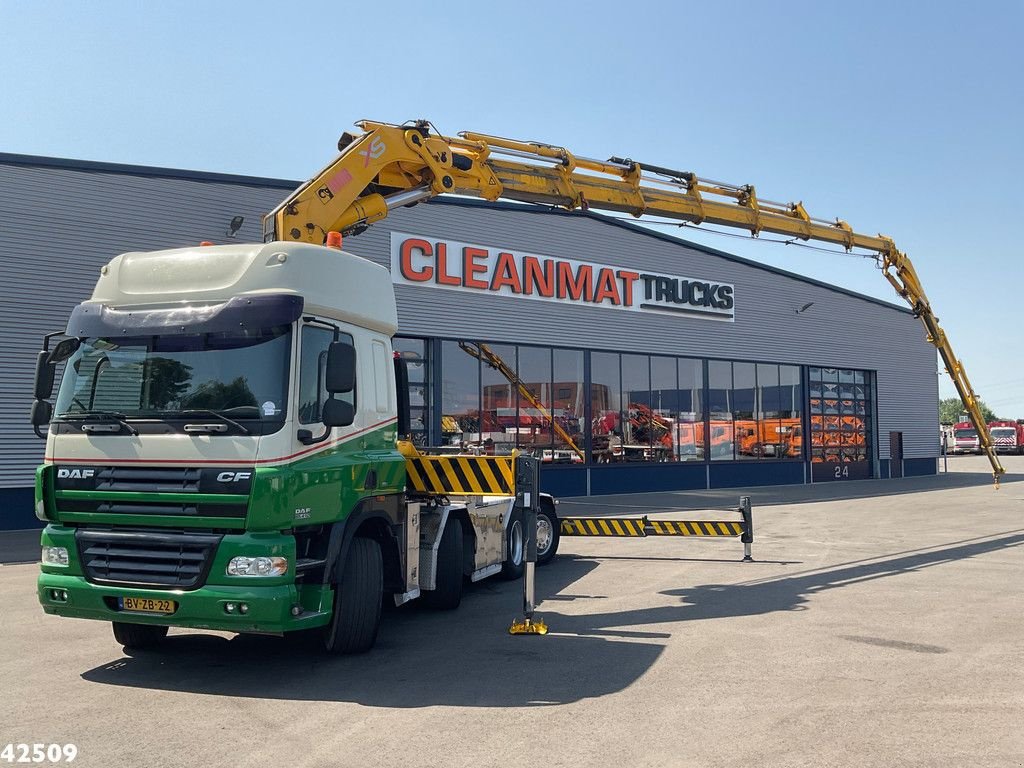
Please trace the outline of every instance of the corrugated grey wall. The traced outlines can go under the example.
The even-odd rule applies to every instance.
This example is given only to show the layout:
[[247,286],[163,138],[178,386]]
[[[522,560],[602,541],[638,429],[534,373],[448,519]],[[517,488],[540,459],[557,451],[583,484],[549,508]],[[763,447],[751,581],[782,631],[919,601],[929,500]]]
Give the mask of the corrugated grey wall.
[[[906,457],[936,456],[938,441],[936,357],[918,321],[903,311],[588,217],[455,204],[434,203],[396,211],[388,220],[345,242],[347,250],[388,265],[390,229],[553,256],[735,283],[736,323],[587,308],[406,286],[397,288],[402,333],[690,355],[868,369],[878,371],[880,453],[888,457],[888,430],[903,430]],[[229,242],[224,234],[233,215],[246,217],[237,241],[260,240],[260,216],[286,194],[289,184],[156,172],[147,176],[112,167],[51,163],[36,165],[9,156],[0,158],[0,210],[4,214],[0,253],[7,277],[0,287],[3,304],[0,327],[5,363],[0,370],[0,487],[29,487],[44,446],[27,425],[34,360],[43,333],[62,329],[71,308],[90,294],[98,269],[118,252],[183,246],[205,240]],[[798,316],[794,309],[813,300],[814,307]]]

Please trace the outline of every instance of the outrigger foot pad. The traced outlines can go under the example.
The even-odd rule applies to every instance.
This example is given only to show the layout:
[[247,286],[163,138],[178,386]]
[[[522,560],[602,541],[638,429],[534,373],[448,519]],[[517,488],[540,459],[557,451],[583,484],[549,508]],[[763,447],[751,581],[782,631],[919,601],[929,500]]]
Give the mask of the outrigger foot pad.
[[545,622],[541,619],[534,619],[526,618],[522,620],[515,620],[509,629],[509,634],[516,635],[523,634],[544,635],[548,633],[548,628]]

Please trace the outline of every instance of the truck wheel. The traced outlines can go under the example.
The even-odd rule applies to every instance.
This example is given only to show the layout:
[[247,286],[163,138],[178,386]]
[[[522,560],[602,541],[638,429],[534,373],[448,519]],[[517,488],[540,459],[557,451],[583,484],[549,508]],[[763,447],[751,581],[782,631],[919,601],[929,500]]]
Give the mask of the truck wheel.
[[367,651],[374,645],[380,621],[383,584],[383,561],[380,546],[376,540],[357,536],[351,542],[347,556],[336,584],[332,619],[324,631],[324,647],[331,653],[353,654]]
[[125,648],[133,650],[153,648],[161,643],[168,633],[168,626],[134,624],[121,622],[112,622],[112,627],[115,640]]
[[501,574],[502,578],[512,580],[517,579],[523,575],[525,556],[525,540],[524,513],[522,509],[514,508],[508,527],[508,549],[505,561],[503,562]]
[[542,501],[538,508],[537,533],[537,565],[544,565],[550,562],[557,552],[560,538],[560,525],[554,505]]
[[442,535],[437,555],[435,589],[423,592],[423,601],[425,605],[436,609],[449,610],[457,608],[461,602],[463,587],[463,532],[461,523],[456,519],[449,517]]

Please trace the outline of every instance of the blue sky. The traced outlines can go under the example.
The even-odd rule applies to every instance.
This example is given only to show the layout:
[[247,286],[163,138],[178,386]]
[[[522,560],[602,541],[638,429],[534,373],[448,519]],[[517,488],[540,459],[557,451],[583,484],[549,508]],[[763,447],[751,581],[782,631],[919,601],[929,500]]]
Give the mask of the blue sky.
[[[752,2],[424,3],[113,2],[69,3],[0,1],[0,86],[3,96],[0,151],[297,179],[306,178],[331,159],[338,135],[360,117],[396,122],[427,116],[444,133],[470,130],[559,144],[588,157],[626,156],[737,183],[753,183],[765,199],[802,200],[813,216],[846,218],[858,231],[889,234],[912,257],[931,301],[980,397],[1001,415],[1024,419],[1024,346],[1019,186],[1023,177],[1024,68],[1019,51],[1024,25],[1024,3],[756,3]],[[871,261],[700,233],[690,227],[682,236],[884,299],[897,299]],[[941,375],[942,396],[954,394],[947,376]]]

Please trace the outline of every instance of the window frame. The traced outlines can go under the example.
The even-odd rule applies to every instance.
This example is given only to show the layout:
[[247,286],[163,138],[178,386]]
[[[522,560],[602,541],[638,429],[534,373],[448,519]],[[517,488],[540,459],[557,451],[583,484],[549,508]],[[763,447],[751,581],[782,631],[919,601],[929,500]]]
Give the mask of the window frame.
[[[357,371],[359,356],[354,336],[329,321],[316,318],[304,319],[299,329],[297,349],[297,368],[295,406],[294,410],[296,423],[303,427],[322,424],[322,411],[324,403],[332,396],[324,390],[324,378],[326,365],[327,351],[330,343],[347,340],[356,353]],[[327,345],[317,353],[316,380],[316,417],[311,421],[304,421],[302,413],[303,403],[306,343],[307,329],[323,331],[331,333],[331,338]],[[358,411],[358,400],[359,378],[357,374],[355,388],[350,392],[333,396],[351,403]]]

